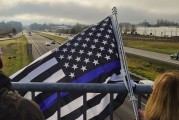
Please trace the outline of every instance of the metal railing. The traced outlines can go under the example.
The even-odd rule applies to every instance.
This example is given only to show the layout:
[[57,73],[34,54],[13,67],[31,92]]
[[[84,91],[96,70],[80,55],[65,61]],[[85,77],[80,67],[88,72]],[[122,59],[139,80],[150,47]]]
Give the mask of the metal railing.
[[[61,98],[60,93],[65,91],[66,92],[72,92],[70,91],[76,92],[80,92],[81,94],[82,90],[84,94],[83,95],[83,116],[84,120],[86,120],[86,113],[87,109],[86,108],[87,99],[86,93],[110,93],[110,120],[113,120],[113,97],[114,93],[122,94],[123,93],[127,91],[126,87],[125,87],[124,83],[109,84],[93,83],[74,83],[76,84],[68,83],[36,83],[38,82],[32,83],[34,82],[26,83],[19,83],[13,82],[12,85],[13,89],[17,90],[18,91],[30,91],[32,96],[32,100],[35,96],[35,92],[40,92],[44,91],[53,92],[57,92],[57,106],[59,106],[59,108],[57,112],[57,116],[58,120],[60,120],[61,112],[60,108],[61,108],[60,104],[60,100]],[[136,84],[134,88],[134,93],[138,95],[138,108],[141,108],[141,95],[144,94],[150,94],[152,89],[151,86],[147,85],[144,85]]]

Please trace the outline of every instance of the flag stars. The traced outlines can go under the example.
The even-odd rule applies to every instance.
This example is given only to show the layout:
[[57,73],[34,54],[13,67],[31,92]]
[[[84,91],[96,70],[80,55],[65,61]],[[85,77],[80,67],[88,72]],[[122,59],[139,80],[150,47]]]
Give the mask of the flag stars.
[[76,43],[74,45],[75,47],[79,45],[80,44]]
[[83,39],[80,37],[77,38],[78,42],[79,41]]
[[94,39],[95,44],[96,43],[100,41],[98,39]]
[[61,61],[64,57],[64,55],[60,55],[59,59],[60,57]]
[[96,37],[97,36],[98,37],[102,36],[101,33],[97,33]]
[[115,47],[114,43],[109,44],[114,48]]
[[71,45],[69,42],[66,44],[67,46]]
[[109,35],[105,35],[105,36],[107,39],[110,38]]
[[89,59],[90,58],[85,58],[84,62],[87,64],[89,61],[90,63]]
[[110,54],[113,53],[112,49],[109,49],[108,51]]
[[98,63],[99,65],[98,60],[95,60],[93,62],[95,65],[95,67]]
[[106,58],[108,61],[110,58],[110,56],[106,55],[105,59]]
[[105,50],[104,47],[99,46],[101,47],[99,48],[101,51]]
[[79,34],[83,35],[86,33],[82,32]]
[[76,59],[74,59],[78,62],[81,61],[81,57],[76,57]]
[[94,31],[97,29],[94,27],[93,26],[91,30]]
[[73,67],[72,67],[74,70],[78,68],[77,65],[73,64]]
[[108,29],[108,31],[107,29],[108,33],[112,33],[112,30]]
[[104,23],[103,22],[102,26],[106,26],[108,24]]
[[91,32],[90,31],[89,36],[92,36],[94,34]]
[[100,28],[100,31],[103,31],[104,29],[105,28]]
[[91,45],[91,49],[95,49],[97,47],[95,45]]
[[101,53],[97,53],[96,55],[98,58],[101,57]]
[[118,59],[119,56],[116,52],[116,56]]
[[105,45],[107,44],[107,41],[105,40],[104,39],[102,43]]
[[65,65],[64,65],[66,68],[69,67],[69,63],[65,63]]
[[86,69],[87,71],[86,67],[87,66],[82,66],[81,70],[84,72]]
[[88,38],[84,39],[88,42],[90,39]]
[[71,49],[70,53],[71,52],[72,53],[76,52],[75,49]]
[[67,48],[63,48],[62,52],[63,50],[64,54],[67,50]]
[[72,56],[70,55],[68,55],[67,59],[70,60],[72,59]]
[[86,43],[82,43],[84,44],[82,45],[84,48],[88,46],[87,45]]
[[80,50],[79,53],[82,54],[84,53],[84,50]]
[[87,54],[90,56],[92,55],[92,52],[90,51],[89,50]]
[[58,52],[59,50],[59,48],[55,48],[55,51]]
[[71,73],[71,71],[69,76],[72,78],[75,77],[74,73]]

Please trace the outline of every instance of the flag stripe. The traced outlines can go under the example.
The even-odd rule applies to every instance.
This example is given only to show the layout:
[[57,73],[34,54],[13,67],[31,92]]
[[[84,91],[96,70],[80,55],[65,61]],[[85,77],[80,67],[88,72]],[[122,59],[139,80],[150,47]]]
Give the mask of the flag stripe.
[[[87,101],[87,107],[86,105],[88,111],[89,108],[90,109],[95,106],[99,104],[102,99],[106,96],[106,93],[101,93],[103,94],[99,94],[95,96],[91,99]],[[69,114],[63,117],[62,118],[61,116],[62,120],[66,120],[71,119],[69,120],[74,119],[75,119],[79,118],[82,114],[84,110],[83,111],[83,106],[82,106],[78,108],[74,111],[73,111]]]
[[39,66],[35,69],[29,73],[27,73],[29,74],[18,82],[29,82],[36,77],[45,71],[46,71],[53,66],[59,62],[55,59],[57,58],[53,58],[44,63]]
[[[72,101],[67,105],[63,106],[61,109],[61,117],[62,117],[70,113],[83,105],[83,96],[80,97]],[[100,94],[101,93],[87,93],[87,101]]]
[[[103,66],[101,66],[96,69],[89,72],[83,76],[76,80],[72,81],[72,83],[84,83],[89,82],[94,79],[101,75],[101,74],[109,72],[114,69],[120,67],[120,63],[118,60],[107,64]],[[42,101],[39,105],[42,111],[45,111],[47,109],[56,102],[57,97],[57,93],[54,93],[54,94]],[[68,94],[67,92],[63,92],[62,94],[63,96],[61,97],[63,97]],[[105,70],[103,69],[106,68]]]
[[[113,111],[117,109],[121,104],[123,104],[124,101],[126,97],[128,92],[127,89],[126,90],[123,94],[118,94],[116,98],[116,99],[113,100]],[[110,104],[108,104],[103,110],[102,112],[95,116],[90,119],[91,120],[103,120],[104,119],[109,115],[110,111]],[[98,109],[97,107],[96,109]]]
[[[93,117],[97,115],[101,112],[102,112],[102,111],[110,102],[110,94],[107,94],[100,102],[98,105],[96,105],[93,107],[87,110],[87,119],[91,119]],[[83,119],[83,115],[82,115],[78,118],[76,119],[78,120],[82,120]],[[114,100],[116,98],[117,94],[114,94]]]
[[66,76],[65,75],[65,74],[61,68],[60,70],[59,70],[53,74],[45,80],[42,82],[52,82],[56,83],[57,82]]

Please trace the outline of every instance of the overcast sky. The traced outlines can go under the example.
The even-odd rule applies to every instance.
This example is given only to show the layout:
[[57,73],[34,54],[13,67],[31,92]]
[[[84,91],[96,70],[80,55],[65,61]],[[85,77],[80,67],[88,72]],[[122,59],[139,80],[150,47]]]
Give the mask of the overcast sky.
[[70,24],[74,24],[78,23],[87,24],[94,24],[99,21],[111,14],[111,10],[113,6],[116,6],[118,10],[119,20],[120,22],[124,22],[137,23],[142,22],[146,20],[151,23],[156,23],[157,19],[164,19],[176,22],[179,22],[179,0],[0,0],[0,21],[9,21],[13,20],[22,22],[24,24],[30,24],[35,22],[38,23],[47,23]]

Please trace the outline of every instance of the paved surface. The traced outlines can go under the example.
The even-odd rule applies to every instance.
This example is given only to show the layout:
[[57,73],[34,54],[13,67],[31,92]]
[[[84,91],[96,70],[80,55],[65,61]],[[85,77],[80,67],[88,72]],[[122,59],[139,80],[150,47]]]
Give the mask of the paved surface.
[[128,47],[124,47],[125,52],[128,53],[136,55],[141,56],[155,60],[161,61],[166,63],[179,66],[179,60],[175,60],[169,58],[171,57],[167,54],[165,54],[154,52],[149,51],[145,50],[142,50]]
[[58,43],[52,44],[49,45],[51,46],[46,46],[45,43],[47,42],[51,43],[49,42],[53,41],[46,38],[32,33],[32,35],[30,36],[27,34],[25,34],[26,37],[28,41],[28,43],[32,44],[32,54],[34,59],[35,59],[46,53],[51,50],[59,46],[59,45]]

